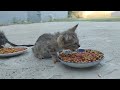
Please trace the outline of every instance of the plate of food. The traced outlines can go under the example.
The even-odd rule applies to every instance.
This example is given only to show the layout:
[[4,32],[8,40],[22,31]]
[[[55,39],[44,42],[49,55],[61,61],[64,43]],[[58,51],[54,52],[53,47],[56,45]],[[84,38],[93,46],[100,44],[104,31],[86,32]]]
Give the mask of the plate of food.
[[86,49],[78,49],[77,51],[73,52],[69,51],[69,54],[68,51],[64,52],[66,51],[62,52],[64,51],[58,52],[58,55],[60,62],[68,66],[78,68],[84,68],[94,66],[100,63],[104,58],[104,54],[101,52],[96,50]]
[[0,48],[0,57],[4,57],[15,56],[26,52],[27,50],[27,48],[25,47],[7,47],[5,48]]

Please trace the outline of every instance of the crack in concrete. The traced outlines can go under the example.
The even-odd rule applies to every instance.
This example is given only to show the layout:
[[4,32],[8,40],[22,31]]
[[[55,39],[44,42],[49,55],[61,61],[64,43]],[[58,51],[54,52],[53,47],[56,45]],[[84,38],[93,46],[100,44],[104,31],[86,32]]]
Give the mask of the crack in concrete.
[[112,73],[116,71],[118,71],[118,69],[115,69],[109,72],[104,75],[105,76]]
[[63,76],[61,75],[54,75],[51,77],[47,79],[59,79]]

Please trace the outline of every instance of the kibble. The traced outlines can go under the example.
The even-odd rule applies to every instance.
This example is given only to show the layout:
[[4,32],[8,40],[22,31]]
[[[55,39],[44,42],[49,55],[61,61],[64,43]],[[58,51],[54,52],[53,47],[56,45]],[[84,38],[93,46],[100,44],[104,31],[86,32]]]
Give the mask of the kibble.
[[95,50],[88,49],[88,50],[83,51],[85,52],[78,52],[70,54],[67,54],[67,55],[62,52],[61,52],[59,56],[61,60],[65,61],[63,62],[68,62],[81,63],[86,63],[95,61],[100,60],[104,57],[104,54],[102,52]]
[[27,48],[1,48],[0,50],[0,54],[6,54],[13,53],[25,50]]

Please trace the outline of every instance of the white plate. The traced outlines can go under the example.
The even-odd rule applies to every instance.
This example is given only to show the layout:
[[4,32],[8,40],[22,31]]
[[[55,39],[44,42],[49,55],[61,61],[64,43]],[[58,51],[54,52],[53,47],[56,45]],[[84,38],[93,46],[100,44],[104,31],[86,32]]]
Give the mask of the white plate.
[[94,66],[100,63],[102,59],[97,61],[85,63],[76,63],[68,62],[64,62],[64,61],[59,59],[61,63],[62,63],[68,66],[76,68],[85,68]]
[[[94,62],[81,63],[77,63],[69,62],[65,62],[59,58],[60,61],[62,63],[68,66],[76,68],[85,68],[94,66],[100,63],[104,58],[104,56],[101,60],[93,61]],[[59,56],[59,52],[56,54],[58,54],[58,58]]]
[[[23,50],[23,51],[18,51],[19,52],[9,53],[9,54],[0,54],[0,57],[10,57],[10,56],[15,56],[27,52],[27,49]],[[14,48],[19,48],[19,47],[14,47]],[[26,47],[23,47],[23,48],[26,48]],[[20,48],[21,48],[21,47]]]

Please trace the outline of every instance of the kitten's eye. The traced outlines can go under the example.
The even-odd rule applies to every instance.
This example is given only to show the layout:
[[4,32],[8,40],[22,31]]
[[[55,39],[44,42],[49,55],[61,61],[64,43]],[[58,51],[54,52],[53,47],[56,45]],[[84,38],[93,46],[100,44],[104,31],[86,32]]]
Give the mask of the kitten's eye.
[[75,43],[76,46],[78,43]]

